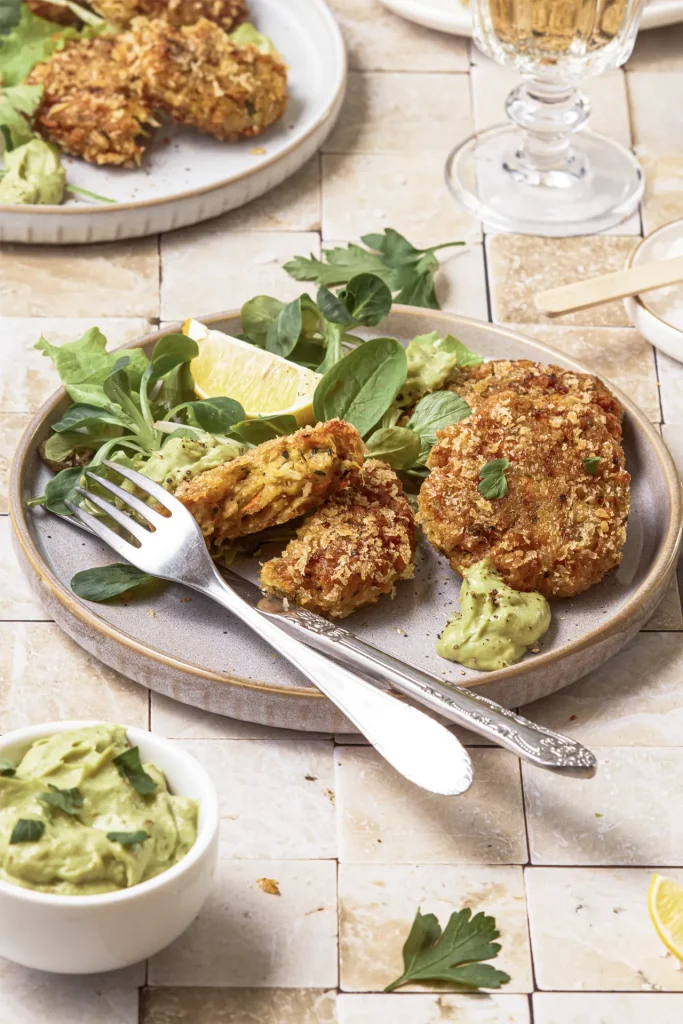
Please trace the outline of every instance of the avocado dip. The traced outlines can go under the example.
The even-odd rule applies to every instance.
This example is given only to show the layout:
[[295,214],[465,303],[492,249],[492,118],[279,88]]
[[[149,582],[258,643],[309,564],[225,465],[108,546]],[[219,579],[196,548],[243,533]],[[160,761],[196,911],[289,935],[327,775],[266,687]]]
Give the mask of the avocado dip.
[[506,667],[518,661],[546,632],[550,624],[551,614],[548,602],[541,594],[515,591],[504,583],[489,561],[484,559],[464,571],[460,595],[460,611],[446,626],[437,643],[437,654],[475,670],[489,671]]
[[198,803],[191,799],[170,794],[163,773],[152,764],[141,765],[137,748],[131,748],[123,726],[100,724],[55,734],[35,741],[17,766],[0,759],[0,880],[42,892],[63,895],[88,895],[118,891],[147,880],[167,870],[187,854],[197,839]]

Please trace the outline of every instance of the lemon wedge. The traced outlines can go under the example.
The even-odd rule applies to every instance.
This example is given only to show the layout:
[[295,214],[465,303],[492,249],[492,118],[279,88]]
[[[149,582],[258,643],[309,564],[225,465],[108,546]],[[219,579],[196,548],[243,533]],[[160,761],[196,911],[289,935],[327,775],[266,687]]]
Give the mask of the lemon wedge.
[[312,407],[313,394],[321,375],[253,345],[218,331],[210,330],[196,320],[186,320],[182,326],[183,333],[198,343],[199,353],[190,363],[196,393],[202,399],[227,396],[240,402],[249,418],[287,414],[294,415],[299,426],[315,423]]
[[651,920],[660,938],[665,945],[676,957],[683,960],[683,885],[665,877],[654,874],[648,896],[648,908]]

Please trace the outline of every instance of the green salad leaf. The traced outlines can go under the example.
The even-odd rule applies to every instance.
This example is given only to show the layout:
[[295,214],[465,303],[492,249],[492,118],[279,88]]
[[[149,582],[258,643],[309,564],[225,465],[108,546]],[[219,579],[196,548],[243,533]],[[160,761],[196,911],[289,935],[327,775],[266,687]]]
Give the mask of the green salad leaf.
[[215,436],[228,436],[234,426],[245,420],[246,414],[241,404],[233,399],[225,397],[218,397],[186,403],[180,408],[186,408],[189,413],[188,421],[195,425],[204,431]]
[[43,89],[41,85],[32,86],[24,85],[20,85],[12,87],[0,89],[0,130],[4,137],[5,151],[11,151],[31,141],[33,135],[30,120],[41,100]]
[[302,299],[299,297],[283,307],[276,318],[269,326],[266,338],[266,349],[284,358],[288,357],[298,342],[303,327],[302,306]]
[[377,430],[370,437],[366,443],[367,457],[377,459],[387,462],[394,470],[409,470],[420,458],[421,445],[420,436],[411,429],[395,426]]
[[392,272],[379,254],[370,252],[358,245],[351,244],[347,246],[323,250],[324,261],[311,254],[310,258],[298,256],[284,265],[284,270],[297,281],[313,281],[322,286],[331,287],[347,283],[355,276],[364,273],[370,273],[378,276],[388,284],[392,276]]
[[0,36],[4,36],[19,22],[23,5],[22,0],[0,0]]
[[0,777],[13,777],[16,773],[16,767],[14,763],[4,758],[0,758]]
[[511,464],[504,457],[487,462],[481,469],[479,474],[480,480],[478,486],[479,494],[488,499],[499,499],[504,497],[509,489],[505,472]]
[[465,400],[455,393],[450,391],[435,391],[426,395],[418,402],[408,423],[407,427],[419,435],[421,444],[419,456],[416,460],[419,464],[424,464],[437,439],[435,432],[468,417],[472,411]]
[[[121,357],[120,353],[106,351],[107,340],[98,327],[91,327],[78,340],[53,347],[43,336],[36,342],[35,347],[52,360],[61,381],[74,401],[81,401],[80,397],[74,398],[70,390],[72,385],[102,385],[114,369]],[[137,387],[149,362],[142,349],[134,348],[126,352],[128,359],[127,372],[133,385]]]
[[75,489],[80,483],[83,472],[83,467],[73,467],[64,469],[55,475],[46,485],[44,497],[40,502],[50,511],[60,515],[70,516],[72,513],[65,503],[65,498],[75,504],[79,502],[80,498]]
[[71,816],[77,816],[84,803],[83,796],[78,788],[73,788],[66,790],[61,789],[49,784],[49,792],[39,793],[38,800],[45,805],[59,810]]
[[346,307],[356,323],[365,326],[376,326],[389,314],[392,304],[392,296],[388,285],[375,274],[363,273],[352,278],[346,287],[339,293],[339,297]]
[[466,908],[452,914],[443,932],[434,914],[422,914],[419,908],[403,949],[404,973],[384,990],[390,992],[407,983],[440,981],[449,982],[464,990],[484,988],[497,989],[510,980],[510,976],[481,961],[496,958],[502,946],[493,940],[500,938],[495,919],[480,912],[473,917],[471,909]]
[[254,25],[248,22],[244,22],[235,29],[229,33],[229,38],[237,45],[242,47],[249,45],[255,46],[261,54],[269,54],[277,56],[278,52],[273,42],[270,38],[258,31]]
[[150,838],[149,834],[143,830],[139,830],[132,832],[122,832],[114,831],[106,833],[106,838],[111,841],[125,846],[136,845],[140,844]]
[[26,842],[37,842],[42,836],[45,829],[45,823],[39,820],[33,819],[18,819],[14,827],[9,840],[10,845]]
[[62,50],[68,40],[81,38],[86,38],[112,31],[112,26],[101,20],[98,25],[90,25],[80,29],[51,22],[38,17],[31,12],[27,6],[22,4],[19,19],[0,40],[0,79],[4,86],[19,86],[36,64],[43,62],[56,50]]
[[273,297],[265,295],[259,295],[248,301],[243,305],[240,313],[242,330],[247,339],[260,347],[265,347],[269,328],[274,323],[285,306],[283,302]]
[[296,431],[297,425],[295,417],[287,414],[274,416],[255,418],[236,423],[232,428],[231,433],[242,441],[255,446],[277,437],[286,436]]
[[122,595],[135,588],[152,583],[156,578],[131,565],[123,563],[118,563],[110,565],[92,568],[75,574],[71,581],[71,589],[81,599],[93,602],[103,602]]
[[394,338],[374,338],[361,345],[329,369],[318,384],[313,399],[313,410],[318,421],[340,418],[352,423],[364,437],[380,420],[395,398],[405,380],[407,369],[407,362],[404,347]]
[[142,795],[149,795],[157,791],[158,785],[143,768],[140,758],[139,748],[135,746],[115,757],[112,762],[117,768],[122,777],[126,778],[135,790]]

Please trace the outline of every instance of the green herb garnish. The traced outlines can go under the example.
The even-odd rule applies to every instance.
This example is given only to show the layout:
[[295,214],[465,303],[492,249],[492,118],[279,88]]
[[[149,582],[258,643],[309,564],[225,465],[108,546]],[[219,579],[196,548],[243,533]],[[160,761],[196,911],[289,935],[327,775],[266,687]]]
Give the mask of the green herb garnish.
[[495,958],[502,947],[493,941],[499,937],[495,919],[480,912],[473,917],[469,907],[452,914],[443,933],[435,914],[424,915],[418,910],[410,932],[403,948],[404,974],[385,988],[388,993],[409,982],[445,981],[469,990],[482,988],[497,989],[510,980],[510,976],[481,961]]
[[77,816],[78,812],[83,806],[83,796],[78,788],[72,788],[67,790],[63,790],[49,784],[49,792],[45,792],[38,795],[38,800],[42,803],[48,806],[62,811],[71,816]]
[[484,497],[490,499],[499,499],[505,496],[508,490],[508,484],[505,475],[505,470],[509,468],[510,464],[505,458],[493,460],[485,464],[480,471],[479,475],[480,481],[478,487],[479,492]]
[[113,759],[113,763],[117,768],[122,776],[128,780],[133,788],[141,795],[149,795],[157,791],[158,785],[144,769],[140,759],[139,748],[135,746],[127,750]]
[[11,844],[16,844],[26,842],[34,842],[39,840],[43,835],[45,828],[45,823],[39,820],[31,819],[19,819],[14,826],[9,842]]
[[13,777],[16,773],[16,767],[13,762],[6,759],[0,758],[0,777]]
[[131,565],[123,563],[114,564],[85,570],[75,574],[71,581],[71,589],[79,597],[84,600],[96,602],[103,602],[122,595],[134,588],[153,582],[156,578]]
[[112,842],[116,842],[122,845],[127,846],[140,844],[149,838],[149,834],[144,829],[132,832],[120,832],[114,831],[106,833],[106,838]]
[[599,465],[602,460],[601,457],[591,456],[584,459],[583,463],[586,470],[591,476],[595,476]]

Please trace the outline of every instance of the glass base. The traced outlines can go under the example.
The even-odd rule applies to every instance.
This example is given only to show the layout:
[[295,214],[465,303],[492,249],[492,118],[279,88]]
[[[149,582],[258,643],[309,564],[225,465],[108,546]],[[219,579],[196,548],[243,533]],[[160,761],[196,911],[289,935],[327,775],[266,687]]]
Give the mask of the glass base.
[[527,135],[514,125],[505,125],[473,136],[451,151],[446,164],[446,181],[453,195],[489,228],[509,232],[555,237],[589,234],[609,229],[628,218],[636,209],[644,191],[643,172],[635,157],[624,147],[610,139],[588,131],[581,131],[572,136],[572,155],[566,165],[535,172],[526,166],[521,152]]

